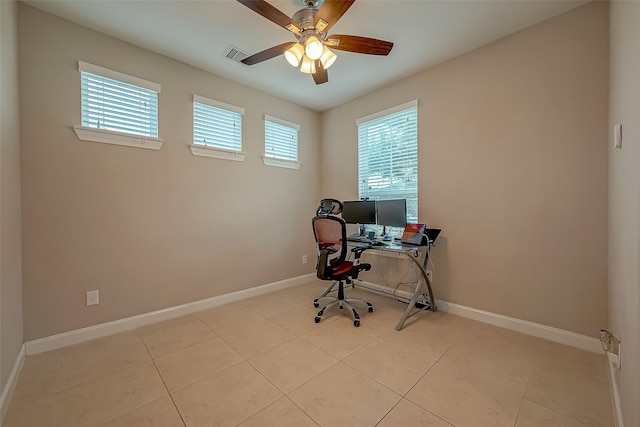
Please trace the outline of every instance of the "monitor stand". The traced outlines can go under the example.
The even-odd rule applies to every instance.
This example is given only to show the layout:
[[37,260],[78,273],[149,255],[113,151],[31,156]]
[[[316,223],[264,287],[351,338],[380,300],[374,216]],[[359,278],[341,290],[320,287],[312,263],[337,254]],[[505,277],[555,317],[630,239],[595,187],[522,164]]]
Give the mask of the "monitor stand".
[[392,239],[392,237],[388,235],[386,230],[386,226],[383,226],[383,234],[382,232],[383,240],[386,241],[391,241]]

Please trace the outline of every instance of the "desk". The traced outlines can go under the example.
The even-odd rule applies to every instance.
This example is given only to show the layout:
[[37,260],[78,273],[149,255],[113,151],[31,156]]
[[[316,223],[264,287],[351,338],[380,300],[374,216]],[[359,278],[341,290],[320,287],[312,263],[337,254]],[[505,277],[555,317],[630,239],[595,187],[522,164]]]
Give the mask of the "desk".
[[[386,252],[394,253],[401,256],[405,256],[413,262],[418,268],[420,272],[420,276],[416,282],[410,298],[405,298],[409,300],[407,309],[405,310],[396,326],[396,330],[400,331],[406,321],[409,317],[424,309],[418,309],[414,311],[417,303],[424,306],[428,310],[436,311],[437,309],[430,281],[426,271],[430,249],[435,243],[435,239],[430,241],[428,246],[420,246],[403,244],[397,241],[389,242],[382,242],[385,244],[378,246],[372,246],[364,252],[368,253],[381,251],[382,255]],[[360,287],[370,290],[378,291],[365,285],[363,281],[359,279],[354,279],[354,284]],[[348,246],[353,247],[366,245],[365,243],[348,241]],[[333,288],[336,282],[333,282],[322,295],[322,297],[326,296]],[[428,297],[428,301],[423,301],[423,284],[426,288]]]

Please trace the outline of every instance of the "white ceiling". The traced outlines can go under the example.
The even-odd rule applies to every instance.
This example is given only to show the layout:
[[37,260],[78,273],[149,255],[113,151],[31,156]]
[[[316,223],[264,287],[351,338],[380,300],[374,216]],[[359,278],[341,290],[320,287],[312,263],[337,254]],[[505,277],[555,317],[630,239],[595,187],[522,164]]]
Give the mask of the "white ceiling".
[[[395,42],[389,57],[376,56],[337,51],[338,59],[328,71],[329,82],[318,86],[311,77],[290,66],[282,56],[251,66],[226,59],[222,54],[231,44],[250,55],[279,44],[296,40],[292,34],[234,0],[46,0],[22,0],[22,2],[101,32],[274,95],[317,111],[323,111],[456,56],[584,4],[587,0],[502,0],[498,1],[422,0],[357,0],[328,33],[364,36]],[[290,16],[303,7],[300,0],[271,0],[271,4]]]

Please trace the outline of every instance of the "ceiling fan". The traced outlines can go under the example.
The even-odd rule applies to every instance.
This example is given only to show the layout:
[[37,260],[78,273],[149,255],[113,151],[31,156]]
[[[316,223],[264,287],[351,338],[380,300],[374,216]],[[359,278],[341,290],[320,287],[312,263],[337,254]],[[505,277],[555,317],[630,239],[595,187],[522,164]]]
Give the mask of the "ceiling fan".
[[312,75],[316,84],[326,83],[328,79],[327,69],[333,64],[337,57],[331,49],[371,55],[389,55],[394,43],[386,41],[360,36],[344,35],[328,35],[328,31],[342,16],[351,6],[355,0],[324,0],[319,8],[317,7],[321,0],[301,0],[304,8],[298,11],[290,18],[274,6],[263,0],[236,0],[250,9],[294,34],[298,42],[288,42],[270,48],[250,56],[241,61],[247,65],[253,65],[283,54],[289,63],[296,67],[300,66],[300,71]]

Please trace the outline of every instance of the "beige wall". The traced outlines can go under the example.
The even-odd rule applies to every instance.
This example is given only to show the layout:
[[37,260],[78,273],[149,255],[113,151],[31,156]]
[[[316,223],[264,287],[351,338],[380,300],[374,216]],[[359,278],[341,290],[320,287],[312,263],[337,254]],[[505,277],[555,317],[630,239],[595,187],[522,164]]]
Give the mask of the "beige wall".
[[357,140],[356,119],[416,98],[419,103],[419,220],[444,231],[432,255],[436,266],[434,288],[436,298],[471,307],[592,336],[607,323],[607,144],[608,78],[608,13],[606,3],[597,2],[581,7],[323,113],[322,166],[322,195],[346,199],[357,197]]
[[640,116],[640,52],[637,47],[640,36],[640,2],[614,1],[611,5],[611,62],[609,135],[612,135],[613,124],[623,123],[623,145],[621,150],[615,150],[610,136],[609,147],[609,308],[610,330],[618,337],[622,337],[622,365],[616,376],[620,394],[623,413],[624,426],[640,426],[640,410],[637,405],[640,400],[640,162],[640,129],[638,125]]
[[[319,114],[274,97],[101,34],[22,4],[18,5],[22,149],[25,340],[30,340],[310,273],[314,264],[301,265],[302,254],[315,254],[310,223],[318,201]],[[161,151],[156,151],[79,141],[70,126],[80,124],[80,77],[77,67],[78,59],[162,84],[162,92],[159,97]],[[243,163],[192,156],[188,147],[192,137],[192,97],[193,93],[246,108],[243,124],[243,142],[247,157]],[[299,137],[302,167],[298,171],[262,165],[264,113],[302,125]],[[85,291],[100,289],[100,306],[85,307]]]
[[0,1],[0,189],[0,391],[4,389],[23,342],[21,250],[20,169],[20,141],[18,108],[17,39],[17,27],[16,4],[12,1]]

